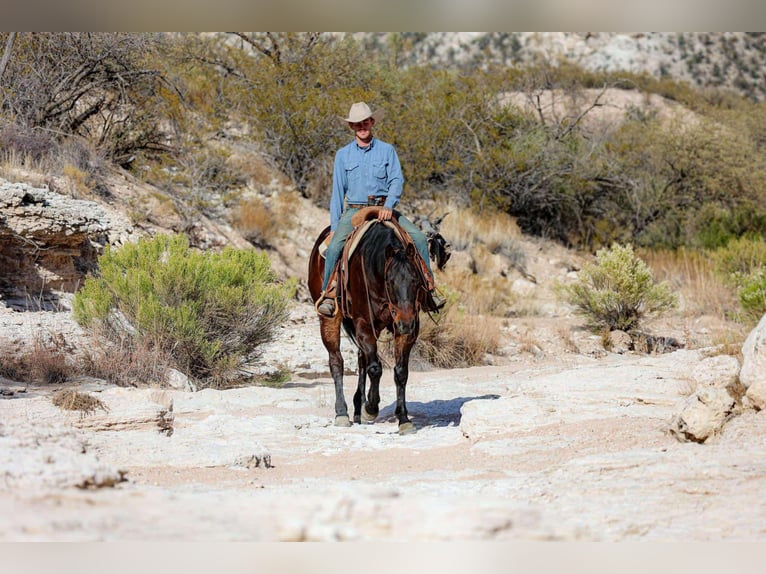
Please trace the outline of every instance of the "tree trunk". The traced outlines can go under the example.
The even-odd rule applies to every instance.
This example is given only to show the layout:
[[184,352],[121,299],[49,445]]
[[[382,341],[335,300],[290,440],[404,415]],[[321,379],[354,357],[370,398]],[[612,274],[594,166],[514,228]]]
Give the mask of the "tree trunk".
[[17,32],[10,32],[8,39],[7,38],[5,49],[2,58],[0,61],[0,81],[8,64]]

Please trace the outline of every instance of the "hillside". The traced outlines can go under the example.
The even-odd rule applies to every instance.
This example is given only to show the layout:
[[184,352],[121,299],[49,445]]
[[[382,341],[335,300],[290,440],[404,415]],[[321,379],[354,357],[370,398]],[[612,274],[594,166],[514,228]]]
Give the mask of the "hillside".
[[[411,63],[462,66],[498,64],[513,66],[545,61],[551,63],[567,61],[592,71],[645,73],[656,78],[670,78],[686,81],[698,88],[722,87],[761,101],[766,97],[766,36],[762,33],[715,32],[703,33],[675,32],[649,32],[627,33],[605,32],[503,32],[483,33],[434,32],[430,33],[401,33],[407,47],[404,60]],[[390,41],[390,34],[358,34],[373,46]]]

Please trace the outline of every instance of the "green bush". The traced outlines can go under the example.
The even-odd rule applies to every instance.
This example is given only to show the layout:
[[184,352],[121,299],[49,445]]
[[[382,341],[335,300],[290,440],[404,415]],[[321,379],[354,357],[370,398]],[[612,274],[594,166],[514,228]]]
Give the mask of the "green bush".
[[761,268],[766,267],[766,241],[761,237],[750,237],[746,236],[729,241],[726,245],[712,252],[711,257],[716,271],[723,279],[736,286],[741,286],[744,280]]
[[578,313],[586,319],[589,327],[595,331],[612,330],[632,331],[636,329],[643,318],[673,308],[676,304],[676,298],[666,283],[655,284],[649,267],[635,255],[631,245],[622,246],[614,244],[608,249],[601,249],[596,254],[597,264],[586,264],[581,271],[577,282],[570,285],[559,286],[560,293],[566,301],[575,306]]
[[740,304],[746,316],[756,322],[766,313],[766,268],[761,268],[748,276],[743,280],[738,293]]
[[268,257],[252,251],[227,248],[219,253],[204,253],[191,250],[185,235],[160,236],[116,249],[107,248],[100,258],[98,276],[89,277],[74,299],[73,314],[80,324],[119,340],[127,335],[146,346],[166,351],[175,367],[206,385],[214,385],[234,377],[237,366],[256,352],[259,345],[272,339],[275,328],[286,318],[288,302],[295,290],[294,282],[280,283],[271,270]]

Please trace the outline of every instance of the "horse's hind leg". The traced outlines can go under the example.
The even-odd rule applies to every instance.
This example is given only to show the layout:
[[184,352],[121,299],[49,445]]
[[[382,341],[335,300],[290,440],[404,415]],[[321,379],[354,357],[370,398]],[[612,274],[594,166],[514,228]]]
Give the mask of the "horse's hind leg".
[[329,364],[330,370],[334,383],[336,399],[335,400],[335,426],[347,427],[351,425],[348,414],[343,388],[344,363],[342,355],[340,351],[340,317],[338,314],[337,318],[330,319],[320,318],[320,331],[323,342],[328,352]]
[[[365,419],[363,422],[362,418],[362,401],[363,403],[366,387],[366,370],[367,366],[365,353],[360,349],[358,352],[358,379],[357,388],[353,398],[354,410],[354,422],[358,424],[364,422],[367,423],[372,421]],[[364,414],[366,415],[366,410]]]

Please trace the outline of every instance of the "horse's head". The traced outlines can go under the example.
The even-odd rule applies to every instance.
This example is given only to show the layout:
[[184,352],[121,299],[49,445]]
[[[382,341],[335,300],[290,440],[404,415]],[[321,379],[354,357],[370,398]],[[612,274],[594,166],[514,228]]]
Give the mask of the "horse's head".
[[413,244],[408,244],[406,248],[400,244],[396,246],[388,245],[386,249],[386,258],[385,281],[389,310],[393,319],[395,331],[402,334],[409,333],[417,335],[422,287],[422,281],[415,258],[419,256]]

